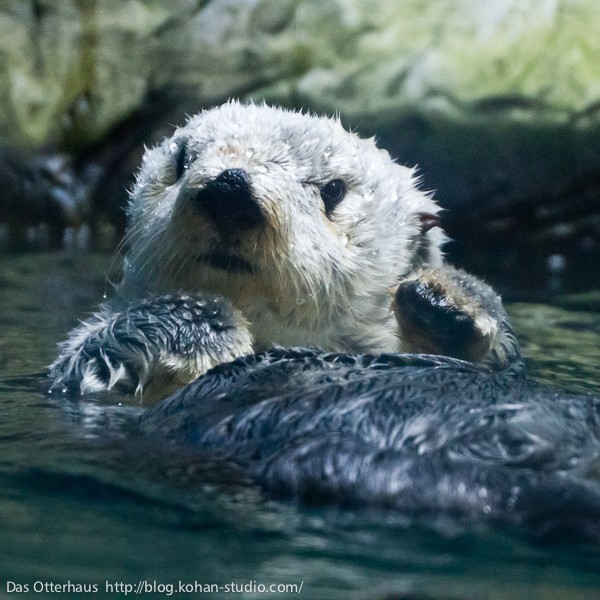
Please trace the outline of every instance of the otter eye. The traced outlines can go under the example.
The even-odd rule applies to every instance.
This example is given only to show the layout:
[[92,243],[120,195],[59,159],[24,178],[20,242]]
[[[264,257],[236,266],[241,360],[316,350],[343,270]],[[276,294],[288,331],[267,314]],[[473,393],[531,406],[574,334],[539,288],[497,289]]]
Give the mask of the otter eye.
[[319,190],[327,213],[332,212],[335,207],[341,202],[345,195],[347,190],[345,182],[340,179],[333,179],[327,183]]
[[182,176],[186,168],[187,158],[187,148],[185,143],[182,143],[177,152],[175,166],[176,180],[179,180]]

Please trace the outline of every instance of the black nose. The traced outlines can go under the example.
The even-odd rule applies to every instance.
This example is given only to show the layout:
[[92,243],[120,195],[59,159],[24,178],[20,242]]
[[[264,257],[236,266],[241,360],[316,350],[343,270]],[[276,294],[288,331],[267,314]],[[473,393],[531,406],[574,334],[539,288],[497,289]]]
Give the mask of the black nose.
[[235,233],[242,230],[257,226],[263,222],[264,218],[259,206],[253,196],[249,185],[246,171],[236,168],[224,170],[219,176],[212,180],[201,190],[196,194],[196,201],[199,209],[213,221],[220,233],[226,235]]

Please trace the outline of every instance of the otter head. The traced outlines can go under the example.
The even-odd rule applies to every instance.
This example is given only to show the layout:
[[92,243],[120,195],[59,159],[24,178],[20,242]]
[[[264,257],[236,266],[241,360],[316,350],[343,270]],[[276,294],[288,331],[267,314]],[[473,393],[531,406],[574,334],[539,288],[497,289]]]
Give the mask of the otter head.
[[156,148],[147,151],[131,197],[129,238],[130,248],[125,267],[125,284],[152,292],[203,291],[228,297],[249,319],[259,347],[272,344],[315,345],[331,350],[356,351],[396,350],[398,343],[391,324],[389,288],[420,264],[440,264],[443,235],[437,227],[428,231],[423,214],[433,215],[439,210],[431,198],[416,188],[413,171],[394,163],[385,151],[345,130],[337,119],[317,117],[262,105],[231,103],[199,113]]

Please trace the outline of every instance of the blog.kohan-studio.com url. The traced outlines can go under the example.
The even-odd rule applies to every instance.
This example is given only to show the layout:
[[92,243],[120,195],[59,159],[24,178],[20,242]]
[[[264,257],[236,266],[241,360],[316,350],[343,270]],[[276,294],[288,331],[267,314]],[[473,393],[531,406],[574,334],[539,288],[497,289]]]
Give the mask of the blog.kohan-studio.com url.
[[154,580],[150,581],[143,580],[135,584],[129,584],[106,581],[104,591],[125,594],[139,595],[147,593],[162,594],[169,596],[182,593],[193,594],[203,593],[207,594],[216,593],[274,593],[301,594],[304,581],[297,583],[260,583],[253,580],[245,582],[231,582],[220,584],[195,581],[191,582],[163,583]]
[[143,580],[133,583],[106,580],[102,583],[88,583],[37,581],[33,583],[19,583],[12,581],[6,582],[5,593],[17,595],[30,592],[51,594],[72,593],[80,593],[93,594],[97,593],[110,594],[117,594],[122,597],[131,595],[158,594],[169,596],[181,594],[202,594],[227,593],[234,594],[238,593],[283,594],[301,594],[304,582],[296,583],[261,583],[254,580],[243,582],[229,582],[221,584],[196,581],[189,582],[179,581],[175,583],[165,583],[154,580]]

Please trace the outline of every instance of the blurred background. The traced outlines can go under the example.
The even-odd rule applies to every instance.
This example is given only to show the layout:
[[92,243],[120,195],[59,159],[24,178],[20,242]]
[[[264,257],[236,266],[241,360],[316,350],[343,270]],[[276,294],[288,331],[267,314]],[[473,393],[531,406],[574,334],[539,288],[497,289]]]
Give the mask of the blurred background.
[[445,208],[444,225],[454,241],[447,247],[450,259],[494,283],[512,298],[527,298],[600,286],[600,5],[593,0],[399,0],[2,0],[0,7],[0,252],[68,247],[113,250],[125,227],[122,208],[145,143],[149,146],[166,135],[189,114],[231,98],[252,99],[329,114],[339,113],[345,125],[366,136],[373,135],[401,164],[418,165],[424,184]]

